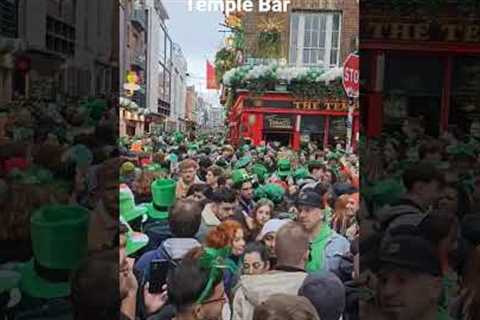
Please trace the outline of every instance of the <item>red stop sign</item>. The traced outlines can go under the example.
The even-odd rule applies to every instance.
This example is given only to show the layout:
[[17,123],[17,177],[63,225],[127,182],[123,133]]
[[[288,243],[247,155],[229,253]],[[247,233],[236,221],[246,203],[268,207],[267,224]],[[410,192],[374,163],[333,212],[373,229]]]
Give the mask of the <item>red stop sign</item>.
[[360,86],[359,81],[359,56],[352,53],[347,58],[344,63],[343,70],[343,81],[342,81],[344,89],[348,97],[353,98],[359,98],[359,90]]

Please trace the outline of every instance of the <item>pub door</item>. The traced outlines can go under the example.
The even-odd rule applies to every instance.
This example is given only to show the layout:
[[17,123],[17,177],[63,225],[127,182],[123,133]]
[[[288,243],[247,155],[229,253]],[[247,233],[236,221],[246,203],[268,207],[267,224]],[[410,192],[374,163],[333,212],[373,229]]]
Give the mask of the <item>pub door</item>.
[[268,131],[264,133],[264,139],[263,139],[266,143],[273,142],[279,142],[281,146],[287,146],[287,147],[291,146],[292,140],[292,133],[290,132],[289,132]]

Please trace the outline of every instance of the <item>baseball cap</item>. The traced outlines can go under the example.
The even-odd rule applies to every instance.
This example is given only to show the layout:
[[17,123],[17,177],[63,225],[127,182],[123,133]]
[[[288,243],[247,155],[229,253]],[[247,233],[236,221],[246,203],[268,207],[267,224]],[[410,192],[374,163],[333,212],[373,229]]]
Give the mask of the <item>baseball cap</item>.
[[389,266],[402,268],[421,273],[429,274],[435,276],[440,276],[441,272],[440,262],[437,256],[435,255],[433,246],[426,240],[418,236],[404,235],[399,235],[391,238],[384,244],[380,250],[380,269]]
[[302,191],[298,196],[296,201],[297,205],[301,205],[306,206],[317,208],[323,208],[323,204],[322,197],[316,192],[312,190],[307,190],[309,191]]
[[342,282],[334,273],[327,271],[320,272],[316,272],[308,275],[304,281],[298,292],[298,295],[306,297],[312,304],[315,308],[321,320],[338,320],[343,313],[346,305],[346,293],[345,288]]

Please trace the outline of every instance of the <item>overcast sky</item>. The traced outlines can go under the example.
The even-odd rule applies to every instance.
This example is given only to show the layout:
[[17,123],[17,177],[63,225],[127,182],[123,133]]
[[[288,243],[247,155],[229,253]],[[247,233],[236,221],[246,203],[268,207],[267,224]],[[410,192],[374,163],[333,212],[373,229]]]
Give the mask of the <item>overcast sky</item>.
[[218,96],[215,90],[206,90],[206,63],[207,57],[212,63],[216,52],[223,44],[224,33],[218,31],[223,28],[218,24],[224,20],[222,12],[208,12],[188,11],[188,0],[162,0],[170,18],[167,22],[168,31],[173,41],[179,44],[187,60],[188,66],[188,71],[190,74],[189,84],[194,84],[197,90],[212,103],[218,104]]

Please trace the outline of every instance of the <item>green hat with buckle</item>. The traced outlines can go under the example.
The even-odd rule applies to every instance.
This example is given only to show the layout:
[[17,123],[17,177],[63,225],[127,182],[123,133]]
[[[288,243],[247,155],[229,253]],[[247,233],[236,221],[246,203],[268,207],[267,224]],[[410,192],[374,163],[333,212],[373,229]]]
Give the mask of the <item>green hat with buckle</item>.
[[132,193],[125,190],[120,189],[119,200],[119,208],[120,214],[125,220],[127,222],[131,221],[147,213],[147,208],[140,206],[136,206]]
[[48,299],[66,297],[70,295],[70,283],[69,278],[71,270],[77,268],[80,262],[87,256],[88,244],[89,213],[87,209],[77,206],[54,205],[43,207],[34,212],[30,220],[31,224],[31,234],[33,254],[34,258],[21,267],[20,290],[30,296],[36,298]]
[[244,156],[237,161],[235,165],[235,169],[240,169],[244,168],[248,166],[252,159],[250,156]]
[[245,169],[237,169],[232,171],[232,180],[234,184],[234,186],[238,187],[239,186],[243,183],[251,180],[252,178],[247,172]]
[[286,159],[282,159],[277,162],[277,175],[281,178],[289,176],[292,174],[291,165],[291,164],[290,160]]
[[152,203],[147,205],[149,217],[155,219],[164,219],[168,218],[168,209],[174,204],[175,200],[176,186],[176,181],[169,179],[159,179],[154,181],[151,185],[152,199]]

